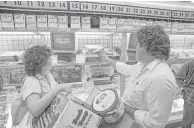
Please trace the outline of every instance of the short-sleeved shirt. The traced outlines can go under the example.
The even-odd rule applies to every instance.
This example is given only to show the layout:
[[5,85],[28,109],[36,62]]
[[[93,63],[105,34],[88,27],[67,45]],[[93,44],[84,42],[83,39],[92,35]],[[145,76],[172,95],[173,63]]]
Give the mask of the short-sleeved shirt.
[[[34,78],[34,76],[30,76],[26,77],[25,81],[24,82],[21,93],[22,97],[22,98],[26,100],[28,96],[30,96],[32,94],[38,94],[42,97],[43,96],[52,90],[53,86],[57,83],[56,82],[51,74],[52,73],[47,73],[46,76],[47,80],[45,80],[42,76],[38,75],[37,74]],[[33,116],[32,116],[30,112],[27,112],[23,119],[21,121],[19,125],[17,126],[20,128],[31,128],[31,121]]]
[[134,116],[136,122],[141,125],[140,127],[162,128],[164,128],[164,127],[167,122],[171,112],[173,101],[173,100],[175,93],[175,88],[177,87],[174,75],[171,70],[167,63],[161,60],[156,59],[150,63],[146,66],[145,67],[142,63],[138,63],[135,65],[126,65],[125,63],[117,62],[116,65],[116,70],[122,74],[130,76],[128,80],[126,80],[126,87],[124,93],[122,97],[126,105],[138,109],[135,113]]

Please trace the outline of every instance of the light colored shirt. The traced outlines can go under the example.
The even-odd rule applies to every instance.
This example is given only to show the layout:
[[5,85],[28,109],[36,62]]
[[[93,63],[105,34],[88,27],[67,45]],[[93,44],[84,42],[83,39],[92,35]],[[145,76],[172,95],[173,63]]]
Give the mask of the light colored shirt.
[[175,93],[175,89],[177,86],[174,75],[167,63],[157,59],[148,64],[145,68],[144,64],[138,63],[135,65],[126,65],[125,63],[117,62],[116,64],[116,68],[119,73],[130,76],[128,80],[126,80],[126,87],[124,93],[122,97],[126,105],[138,109],[134,114],[135,121],[143,127],[150,128],[164,128],[168,121],[169,117],[171,113],[172,106]]
[[[40,94],[38,95],[43,96],[52,90],[53,85],[57,84],[56,83],[56,82],[51,74],[52,73],[47,73],[46,76],[47,80],[45,80],[42,76],[38,75],[35,76],[37,77],[34,77],[30,76],[25,79],[22,89],[21,94],[22,94],[22,98],[26,100],[29,95],[30,97],[30,95],[35,93],[36,94]],[[18,126],[20,128],[31,128],[31,123],[33,122],[31,122],[33,117],[30,112],[27,112],[26,114],[20,122]]]

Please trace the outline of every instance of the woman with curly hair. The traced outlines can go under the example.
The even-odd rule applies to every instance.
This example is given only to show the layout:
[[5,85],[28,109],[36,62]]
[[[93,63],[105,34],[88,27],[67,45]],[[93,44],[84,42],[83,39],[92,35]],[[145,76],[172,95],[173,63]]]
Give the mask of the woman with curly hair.
[[125,104],[125,113],[132,117],[135,123],[138,128],[144,127],[149,128],[164,128],[168,121],[171,111],[173,102],[173,98],[175,94],[175,90],[177,86],[176,81],[174,75],[171,70],[166,61],[168,60],[169,56],[170,48],[170,44],[169,37],[163,29],[159,26],[146,26],[139,29],[136,33],[137,40],[136,55],[136,59],[138,63],[134,65],[128,65],[124,63],[120,62],[116,62],[102,54],[99,56],[104,60],[113,67],[120,73],[124,75],[130,75],[130,80],[124,85],[119,85],[125,88],[122,98]]
[[27,77],[25,78],[21,93],[22,94],[22,98],[26,101],[29,111],[23,118],[20,122],[19,127],[22,128],[31,128],[31,121],[33,117],[37,117],[41,115],[51,102],[57,94],[61,91],[71,92],[70,86],[59,84],[56,83],[53,77],[49,71],[52,67],[52,61],[51,57],[52,53],[51,49],[45,45],[36,45],[31,47],[26,50],[23,57],[23,61],[25,66],[25,71],[27,75]]

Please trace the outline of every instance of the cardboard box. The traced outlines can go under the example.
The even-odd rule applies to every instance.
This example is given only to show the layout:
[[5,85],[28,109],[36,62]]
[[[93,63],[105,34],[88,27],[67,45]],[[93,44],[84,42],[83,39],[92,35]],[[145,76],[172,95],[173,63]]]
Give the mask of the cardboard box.
[[56,124],[53,128],[85,128],[98,128],[99,125],[101,121],[101,117],[94,113],[88,109],[74,102],[70,101],[64,110]]
[[97,115],[85,107],[83,106],[84,102],[77,98],[72,96],[73,95],[68,96],[68,99],[63,93],[59,93],[55,98],[51,103],[51,104],[40,117],[32,119],[32,128],[98,128],[99,125],[101,120],[101,117]]

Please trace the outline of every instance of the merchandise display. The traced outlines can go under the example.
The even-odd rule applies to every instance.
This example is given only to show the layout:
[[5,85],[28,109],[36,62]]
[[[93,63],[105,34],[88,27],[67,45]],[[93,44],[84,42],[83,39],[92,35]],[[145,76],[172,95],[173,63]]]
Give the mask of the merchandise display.
[[[52,60],[53,66],[50,71],[57,83],[62,84],[71,84],[74,98],[78,100],[67,99],[59,95],[54,99],[49,107],[40,119],[34,119],[33,122],[40,121],[40,126],[33,125],[33,128],[54,127],[59,128],[63,127],[68,128],[98,128],[102,118],[109,124],[122,120],[116,128],[121,128],[129,125],[131,118],[124,114],[124,106],[120,98],[120,85],[125,84],[127,80],[130,76],[125,76],[121,75],[110,66],[100,60],[98,53],[102,52],[112,59],[130,64],[136,64],[136,42],[135,33],[141,26],[161,25],[169,35],[171,44],[170,57],[168,62],[174,74],[179,70],[183,63],[194,58],[194,8],[187,3],[183,5],[177,1],[177,5],[153,2],[116,2],[62,1],[0,1],[0,128],[11,128],[10,106],[17,97],[21,87],[21,82],[25,75],[22,59],[22,55],[26,49],[35,44],[47,44],[53,51]],[[184,103],[181,92],[181,88],[177,88],[172,108],[171,117],[176,116],[180,119],[183,111],[183,105]]]

